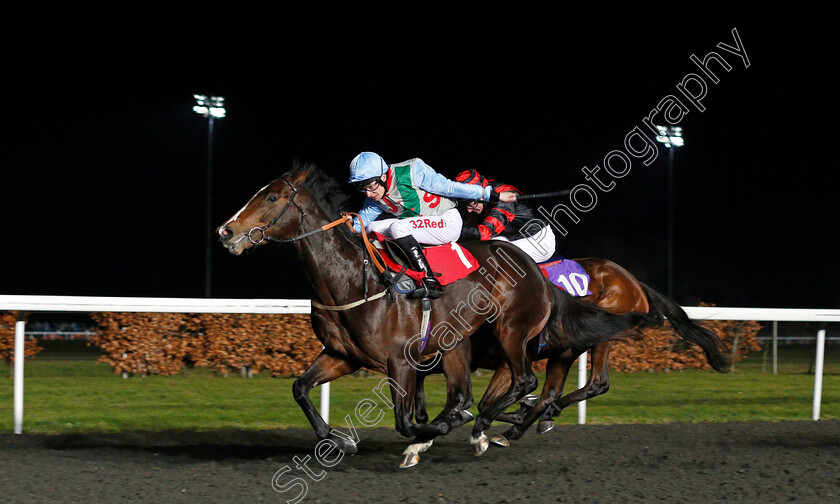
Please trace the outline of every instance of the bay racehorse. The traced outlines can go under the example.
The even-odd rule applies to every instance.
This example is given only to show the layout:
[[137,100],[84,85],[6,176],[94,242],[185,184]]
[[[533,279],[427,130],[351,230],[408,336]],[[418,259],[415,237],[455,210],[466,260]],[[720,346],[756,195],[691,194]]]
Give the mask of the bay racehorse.
[[[298,167],[263,187],[233,216],[216,230],[225,249],[236,255],[270,242],[292,243],[297,251],[309,283],[313,305],[311,313],[312,328],[325,348],[293,385],[293,394],[319,439],[327,440],[346,453],[356,453],[358,438],[329,428],[308,397],[312,388],[364,367],[385,374],[391,394],[396,430],[405,436],[416,436],[415,445],[427,448],[433,439],[470,420],[460,412],[465,409],[467,397],[457,392],[469,389],[469,371],[463,360],[447,361],[442,367],[450,391],[444,411],[428,424],[413,423],[417,368],[424,355],[444,354],[487,322],[512,378],[507,388],[485,407],[476,419],[471,441],[482,452],[489,443],[484,432],[495,417],[538,386],[525,350],[528,343],[546,327],[551,336],[572,347],[586,348],[622,336],[637,326],[651,324],[649,315],[633,312],[618,316],[570,297],[547,281],[534,262],[514,245],[498,242],[475,242],[465,247],[482,267],[447,287],[445,297],[432,301],[431,336],[423,349],[418,337],[422,316],[421,301],[388,295],[392,290],[384,278],[366,265],[373,260],[359,235],[340,223],[348,199],[337,182],[313,166]],[[415,452],[403,460],[405,466],[417,463]],[[376,410],[360,419],[377,417]]]
[[[609,357],[614,341],[602,342],[589,348],[568,346],[556,339],[541,342],[537,339],[528,342],[527,354],[532,361],[547,359],[546,376],[541,395],[529,405],[524,405],[517,412],[499,414],[496,419],[514,424],[505,434],[493,436],[492,443],[506,447],[510,440],[518,439],[533,422],[540,418],[539,433],[544,433],[553,428],[553,418],[569,406],[607,392],[609,388]],[[714,332],[690,320],[679,305],[636,279],[630,272],[612,261],[601,258],[574,259],[581,265],[590,277],[589,289],[592,293],[580,299],[598,306],[613,313],[648,312],[662,325],[665,316],[682,338],[701,347],[709,364],[717,371],[725,372],[731,369],[730,353],[725,345]],[[494,370],[494,375],[478,407],[479,412],[496,399],[509,381],[510,375],[486,327],[482,327],[472,337],[444,356],[437,368],[425,369],[417,375],[420,382],[416,392],[416,415],[420,423],[426,418],[422,381],[425,376],[438,372],[442,364],[453,365],[450,361],[464,359],[472,370],[480,368]],[[591,351],[591,370],[587,383],[581,388],[567,395],[561,395],[572,363],[585,351]]]

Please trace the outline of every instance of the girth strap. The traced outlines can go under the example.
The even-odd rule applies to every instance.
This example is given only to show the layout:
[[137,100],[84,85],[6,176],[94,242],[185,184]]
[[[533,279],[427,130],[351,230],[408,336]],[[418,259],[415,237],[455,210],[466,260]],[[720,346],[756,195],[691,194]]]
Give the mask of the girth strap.
[[368,302],[373,301],[385,296],[388,292],[387,288],[386,290],[377,294],[366,299],[362,299],[357,301],[342,305],[338,305],[334,306],[324,305],[313,300],[311,303],[313,307],[330,311],[341,311],[350,309],[359,306]]
[[431,303],[429,298],[422,298],[422,316],[420,329],[421,339],[421,343],[420,354],[424,351],[430,335],[431,326],[431,322],[430,318],[431,314]]

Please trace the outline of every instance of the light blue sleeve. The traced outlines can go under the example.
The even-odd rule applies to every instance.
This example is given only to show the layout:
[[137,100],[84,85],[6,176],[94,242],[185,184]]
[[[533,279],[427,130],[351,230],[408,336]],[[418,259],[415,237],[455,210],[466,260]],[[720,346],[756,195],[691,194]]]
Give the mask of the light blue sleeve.
[[[369,198],[366,198],[362,209],[357,213],[363,220],[365,224],[366,230],[370,225],[383,211],[375,202]],[[353,222],[353,227],[356,232],[361,232],[361,226],[359,222],[359,219],[354,217]]]
[[438,173],[425,163],[421,159],[417,158],[412,166],[412,175],[415,182],[420,189],[433,194],[451,198],[476,199],[482,199],[489,202],[492,191],[492,187],[488,186],[484,188],[478,185],[461,183],[453,181]]

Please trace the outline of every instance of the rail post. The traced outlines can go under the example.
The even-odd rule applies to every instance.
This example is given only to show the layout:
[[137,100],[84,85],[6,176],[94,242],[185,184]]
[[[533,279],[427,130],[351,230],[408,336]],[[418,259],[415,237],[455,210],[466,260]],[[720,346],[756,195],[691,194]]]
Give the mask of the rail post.
[[25,329],[25,321],[17,321],[15,327],[14,371],[13,413],[14,421],[13,429],[14,434],[22,434],[23,416],[23,394],[24,390],[23,383],[25,347],[25,341],[24,337]]
[[822,384],[823,380],[824,358],[825,336],[825,329],[820,329],[817,334],[817,341],[815,370],[813,403],[812,414],[812,418],[815,422],[819,420],[821,403]]
[[320,393],[320,413],[325,422],[329,425],[330,393],[330,383],[328,382],[320,385],[321,390]]
[[[578,359],[578,389],[582,389],[586,384],[587,372],[587,364],[588,352],[583,352]],[[578,424],[586,424],[586,400],[583,400],[578,403]]]

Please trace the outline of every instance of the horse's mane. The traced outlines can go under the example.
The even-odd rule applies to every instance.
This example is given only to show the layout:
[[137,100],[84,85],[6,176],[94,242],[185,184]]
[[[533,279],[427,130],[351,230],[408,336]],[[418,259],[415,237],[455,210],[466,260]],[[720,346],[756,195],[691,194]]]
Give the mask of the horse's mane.
[[[282,176],[290,177],[302,171],[308,171],[306,176],[300,187],[304,188],[312,195],[319,206],[326,211],[330,219],[338,219],[342,212],[349,211],[354,212],[359,209],[351,206],[353,198],[345,189],[344,185],[312,163],[302,163],[295,161],[291,170]],[[354,243],[360,244],[361,240],[344,225],[338,227],[341,233],[351,238]]]
[[295,162],[292,169],[282,176],[290,177],[302,171],[308,172],[301,186],[312,194],[319,206],[327,212],[330,218],[337,219],[343,211],[357,211],[349,205],[352,197],[338,181],[323,171],[314,164]]

